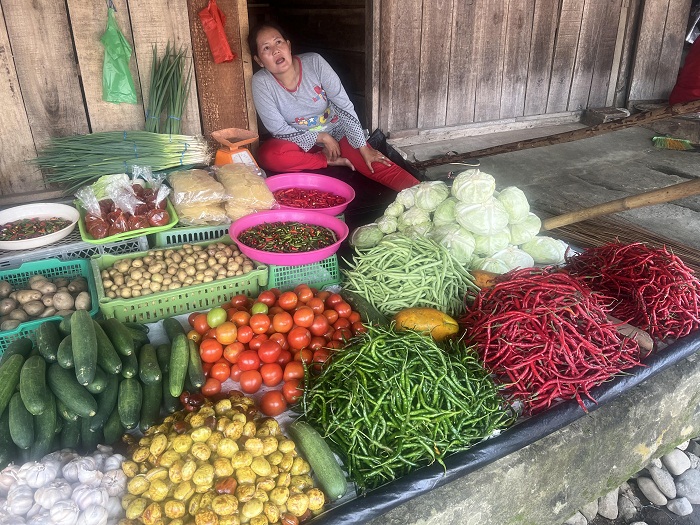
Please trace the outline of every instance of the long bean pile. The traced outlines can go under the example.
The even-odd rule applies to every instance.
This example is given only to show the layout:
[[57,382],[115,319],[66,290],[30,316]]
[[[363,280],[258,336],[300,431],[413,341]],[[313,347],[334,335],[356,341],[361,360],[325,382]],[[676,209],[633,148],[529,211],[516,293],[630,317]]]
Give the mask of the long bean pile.
[[349,269],[344,271],[345,279],[343,287],[364,297],[384,315],[390,316],[405,308],[418,307],[433,307],[455,317],[464,312],[463,299],[468,290],[478,290],[473,277],[459,262],[454,259],[444,247],[427,238],[411,238],[401,235],[396,235],[389,239],[384,239],[375,247],[365,250],[357,250],[353,262],[348,263]]
[[636,340],[623,337],[606,317],[606,311],[595,294],[578,279],[564,272],[557,272],[551,269],[528,268],[511,272],[499,278],[493,288],[484,288],[476,296],[472,306],[460,320],[466,331],[468,341],[476,344],[478,352],[486,367],[505,383],[510,395],[523,403],[525,413],[533,413],[546,409],[557,400],[575,398],[585,411],[582,395],[594,401],[590,389],[603,383],[619,372],[639,364],[640,350]]
[[340,457],[360,489],[373,488],[436,461],[444,466],[443,457],[465,449],[490,436],[495,430],[509,426],[513,421],[512,413],[489,375],[479,363],[475,352],[460,342],[450,342],[445,351],[431,339],[412,331],[396,332],[390,327],[369,327],[367,332],[337,353],[318,376],[309,378],[302,402],[307,421],[319,430]]
[[614,299],[612,315],[642,329],[649,331],[651,335],[662,340],[683,337],[700,326],[700,282],[693,272],[681,259],[664,248],[653,248],[641,243],[625,244],[611,243],[599,247],[587,249],[580,254],[567,259],[566,268],[569,272],[582,278],[590,288]]

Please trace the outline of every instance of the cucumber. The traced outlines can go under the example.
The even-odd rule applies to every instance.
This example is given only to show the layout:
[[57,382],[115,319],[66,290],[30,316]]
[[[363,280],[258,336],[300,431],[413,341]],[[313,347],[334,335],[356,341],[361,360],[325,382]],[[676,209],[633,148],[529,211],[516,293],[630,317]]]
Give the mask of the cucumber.
[[39,415],[34,418],[34,441],[31,447],[31,455],[33,459],[37,461],[50,452],[55,436],[58,423],[55,398],[51,391],[47,389],[49,396],[46,409]]
[[11,397],[9,408],[10,434],[13,441],[20,449],[29,449],[34,440],[34,419],[32,415],[26,408],[18,392]]
[[145,332],[127,327],[127,329],[133,341],[135,351],[142,346],[150,342],[148,336]]
[[72,336],[69,334],[63,338],[59,345],[57,352],[57,362],[61,367],[66,369],[70,369],[74,368],[74,362],[72,344]]
[[32,340],[24,337],[13,341],[9,344],[0,358],[0,367],[12,356],[16,354],[20,355],[25,359],[29,356],[33,346]]
[[343,289],[339,292],[343,298],[352,308],[360,314],[361,320],[372,324],[385,325],[389,324],[390,320],[373,305],[363,297],[361,295],[351,291]]
[[78,310],[71,315],[71,333],[74,367],[75,365],[75,375],[79,384],[84,386],[93,381],[97,364],[98,346],[96,332],[95,334],[94,322],[87,311],[83,310]]
[[167,413],[171,414],[175,412],[180,409],[181,405],[178,397],[174,397],[170,394],[169,385],[169,374],[164,374],[161,387],[162,387],[162,404]]
[[72,371],[61,368],[56,362],[49,366],[47,374],[48,382],[50,388],[56,397],[61,400],[65,406],[77,414],[82,417],[89,417],[95,415],[97,408],[97,403],[95,399],[83,386],[78,383],[76,378]]
[[92,394],[98,394],[104,391],[108,383],[108,379],[112,377],[117,377],[113,374],[108,374],[98,365],[96,369],[95,375],[93,381],[84,387]]
[[156,353],[159,366],[163,374],[169,374],[170,355],[171,349],[170,344],[160,344],[156,349]]
[[15,460],[17,452],[17,448],[11,438],[9,423],[9,411],[5,411],[5,413],[0,416],[0,469],[4,469],[8,464]]
[[63,419],[67,421],[77,421],[79,418],[78,414],[69,409],[60,399],[56,398],[56,402],[57,412],[59,416]]
[[126,321],[122,323],[125,327],[131,329],[139,331],[145,334],[149,333],[150,329],[148,326],[139,323]]
[[36,333],[36,344],[39,354],[49,363],[56,362],[58,347],[63,338],[58,328],[58,323],[52,322],[45,322],[40,324]]
[[121,373],[122,377],[127,378],[131,378],[137,376],[138,372],[138,362],[136,352],[125,356],[123,355],[121,356],[122,364],[122,368]]
[[97,396],[97,412],[90,420],[90,429],[94,432],[103,427],[109,417],[114,410],[117,404],[119,389],[119,376],[113,375],[108,377],[105,390]]
[[111,445],[117,443],[121,438],[125,430],[121,423],[118,409],[116,406],[115,408],[103,427],[103,432],[106,444]]
[[20,353],[15,353],[8,358],[0,367],[0,416],[8,406],[18,384],[19,383],[21,370],[24,362],[24,358]]
[[50,393],[46,384],[46,362],[40,354],[35,356],[30,356],[23,364],[20,374],[19,388],[20,394],[25,406],[30,413],[35,416],[41,414],[47,407]]
[[141,410],[139,426],[141,431],[144,432],[156,424],[159,418],[162,398],[162,381],[158,381],[150,384],[145,384],[143,388],[143,400]]
[[140,382],[135,378],[129,378],[122,381],[119,386],[118,403],[118,408],[120,420],[122,424],[125,428],[130,430],[136,428],[139,423],[141,409],[143,400],[142,387]]
[[97,343],[97,365],[102,368],[105,372],[112,374],[118,374],[122,368],[122,363],[110,339],[102,328],[97,322],[93,320],[93,324]]
[[189,352],[188,375],[191,383],[198,389],[202,387],[205,384],[206,380],[201,359],[196,343],[192,340],[188,339]]
[[81,418],[77,418],[74,420],[64,420],[63,427],[60,436],[60,444],[61,448],[65,448],[76,449],[78,446],[80,441],[81,427]]
[[102,327],[112,343],[115,349],[119,354],[124,356],[131,355],[134,351],[134,340],[129,331],[120,321],[115,318],[111,318],[102,322]]
[[334,501],[342,497],[347,492],[347,482],[344,474],[333,453],[323,438],[315,429],[305,422],[298,420],[292,423],[288,429],[291,439],[295,442],[301,453],[310,465],[318,480],[319,485],[330,501]]
[[163,327],[165,331],[167,336],[171,342],[174,342],[177,336],[181,334],[186,336],[186,332],[180,323],[177,319],[171,317],[163,320]]
[[169,368],[169,389],[172,396],[177,397],[182,393],[187,373],[189,358],[189,346],[187,336],[183,333],[179,333],[174,339],[171,348],[171,352]]
[[90,430],[90,421],[92,418],[80,418],[81,428],[80,433],[81,447],[85,453],[91,453],[96,449],[98,444],[103,441],[103,435],[101,427],[96,431]]
[[139,377],[142,383],[149,384],[160,383],[162,379],[162,373],[157,358],[156,350],[150,343],[144,345],[139,352],[138,364],[139,366]]
[[64,336],[71,334],[71,321],[72,313],[63,317],[58,326],[60,333]]

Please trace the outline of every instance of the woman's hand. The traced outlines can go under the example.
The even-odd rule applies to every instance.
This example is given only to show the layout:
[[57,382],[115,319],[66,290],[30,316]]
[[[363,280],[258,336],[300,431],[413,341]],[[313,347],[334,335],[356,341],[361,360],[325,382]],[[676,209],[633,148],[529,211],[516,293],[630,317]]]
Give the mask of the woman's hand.
[[318,142],[322,144],[324,153],[327,159],[332,162],[338,159],[341,155],[341,151],[339,143],[329,134],[324,132],[319,132],[317,138]]
[[360,153],[365,161],[371,173],[374,173],[374,170],[371,163],[379,162],[387,166],[392,166],[391,162],[380,152],[372,148],[368,145],[364,145],[359,149]]

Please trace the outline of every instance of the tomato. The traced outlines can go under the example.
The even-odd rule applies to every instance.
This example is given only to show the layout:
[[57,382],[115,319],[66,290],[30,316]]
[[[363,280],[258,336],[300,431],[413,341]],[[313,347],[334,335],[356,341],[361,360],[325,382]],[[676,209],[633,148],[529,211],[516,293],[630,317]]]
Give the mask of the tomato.
[[223,346],[215,339],[211,338],[209,339],[205,339],[200,343],[199,350],[200,356],[202,361],[208,363],[215,363],[222,357],[223,353]]
[[328,309],[323,312],[323,314],[328,320],[332,325],[335,321],[336,322],[339,317],[338,313],[334,310],[332,309]]
[[253,350],[245,350],[239,354],[237,363],[239,367],[242,371],[253,370],[257,370],[260,366],[260,360],[259,356],[257,352]]
[[221,392],[221,381],[212,377],[209,377],[201,388],[201,393],[208,397],[213,396]]
[[252,315],[250,319],[249,324],[255,334],[262,334],[266,333],[271,324],[270,318],[267,314],[263,313],[257,313]]
[[210,310],[207,314],[207,321],[209,326],[213,328],[216,327],[226,321],[227,315],[227,311],[220,307],[215,307]]
[[237,328],[235,324],[231,322],[227,321],[216,327],[216,339],[223,345],[227,345],[236,341],[237,337]]
[[215,328],[211,328],[203,335],[202,339],[216,339],[216,330]]
[[202,312],[193,312],[189,314],[188,318],[188,322],[191,327],[194,328],[194,318]]
[[257,352],[261,362],[264,363],[275,363],[279,356],[282,351],[282,347],[276,342],[272,340],[268,340],[263,342]]
[[274,333],[269,336],[269,339],[274,341],[278,343],[281,347],[283,351],[289,349],[289,345],[287,339],[285,335],[281,333]]
[[276,390],[265,392],[260,401],[260,408],[262,413],[267,416],[273,417],[282,414],[287,408],[287,403],[283,394]]
[[307,286],[298,287],[299,289],[295,289],[298,299],[302,303],[306,303],[314,297],[314,292]]
[[202,365],[202,367],[205,377],[209,377],[210,370],[213,365],[213,363],[209,363],[203,362]]
[[361,317],[359,313],[353,310],[348,318],[348,320],[352,323],[354,323],[358,321],[361,321]]
[[325,346],[326,342],[325,338],[321,336],[315,336],[313,337],[312,337],[311,341],[308,346],[308,348],[312,350],[316,350]]
[[276,362],[281,366],[285,366],[290,362],[291,362],[293,358],[292,353],[288,350],[282,350]]
[[278,297],[281,295],[282,291],[278,288],[274,287],[276,288],[270,288],[269,291],[270,291],[276,296],[274,297]]
[[229,363],[233,364],[237,363],[239,355],[246,349],[245,345],[239,342],[235,342],[230,344],[225,347],[223,353],[224,357]]
[[297,326],[301,326],[306,328],[310,327],[313,323],[315,315],[312,309],[307,306],[302,306],[295,311],[293,315],[294,322]]
[[361,321],[357,321],[351,324],[351,330],[355,336],[357,334],[367,333],[367,329]]
[[307,348],[295,352],[293,357],[294,361],[302,362],[307,364],[311,363],[313,356],[313,351]]
[[353,336],[349,328],[340,328],[336,329],[331,337],[332,340],[341,341],[345,342]]
[[287,291],[282,293],[279,297],[277,301],[278,306],[285,310],[289,311],[294,310],[298,303],[298,298],[296,293],[292,291]]
[[237,327],[248,325],[251,315],[248,311],[242,310],[244,311],[236,311],[230,315],[229,321],[233,322]]
[[323,337],[327,340],[325,341],[330,341],[334,332],[335,332],[335,328],[331,325],[329,325],[328,329],[323,335]]
[[303,379],[305,373],[303,364],[299,361],[291,361],[285,366],[284,371],[283,377],[284,381],[289,381],[293,379]]
[[316,314],[312,323],[309,329],[313,336],[323,336],[328,330],[331,325],[328,320],[324,315],[320,314]]
[[238,307],[247,307],[249,303],[250,299],[249,297],[244,294],[240,294],[233,296],[230,300],[230,302],[233,306]]
[[324,364],[329,360],[331,355],[331,351],[326,348],[322,348],[313,352],[312,363],[320,365],[317,369],[320,370],[323,364]]
[[255,302],[263,303],[269,307],[274,305],[277,300],[276,294],[269,290],[261,292]]
[[224,310],[237,309],[237,307],[235,307],[229,302],[228,302],[221,305],[220,305]]
[[277,363],[264,363],[260,369],[260,373],[262,377],[263,383],[265,386],[272,387],[276,386],[282,382],[283,376],[283,370],[281,366]]
[[301,388],[301,378],[296,378],[287,381],[283,384],[282,393],[284,397],[288,404],[295,404],[300,399],[303,394],[303,390]]
[[326,344],[326,348],[331,349],[339,349],[343,347],[344,346],[344,342],[337,340],[331,340]]
[[260,302],[256,302],[251,306],[250,311],[250,313],[253,314],[261,313],[266,314],[268,313],[269,308],[267,304]]
[[325,305],[325,300],[331,295],[331,292],[326,290],[324,290],[319,292],[315,296],[323,301]]
[[272,317],[277,314],[286,311],[280,307],[276,305],[271,307],[268,310],[268,314],[271,318]]
[[193,320],[193,327],[197,332],[201,334],[205,334],[210,328],[207,321],[207,314],[202,313],[196,315]]
[[190,330],[187,334],[187,338],[190,339],[196,343],[200,342],[202,338],[202,336],[200,333],[193,329],[194,330]]
[[286,333],[290,331],[294,323],[292,315],[288,312],[284,311],[274,315],[272,318],[272,326],[277,333]]
[[329,295],[325,301],[326,307],[330,309],[330,308],[334,308],[335,305],[341,302],[344,302],[344,300],[340,294],[336,293],[331,293],[333,294]]
[[348,318],[352,312],[352,308],[346,301],[342,301],[333,306],[340,318]]
[[334,329],[339,330],[337,329],[345,328],[349,328],[351,325],[350,321],[346,318],[341,317],[332,325]]
[[310,343],[311,339],[311,334],[307,328],[298,326],[294,328],[289,332],[287,336],[287,340],[291,349],[296,350],[300,350],[306,347]]
[[257,351],[260,347],[263,342],[269,339],[268,335],[264,334],[261,334],[254,336],[248,345],[251,350]]
[[253,394],[257,392],[260,388],[262,384],[262,378],[260,372],[257,370],[247,370],[242,372],[239,379],[239,383],[242,391],[248,394]]
[[218,380],[222,382],[229,378],[231,373],[229,364],[226,362],[216,362],[212,367],[210,371],[210,377]]
[[318,297],[314,297],[307,302],[307,306],[311,308],[315,314],[322,314],[325,309],[325,305],[323,300],[319,299]]
[[240,379],[242,372],[242,371],[238,365],[239,364],[232,364],[231,369],[230,376],[231,380],[238,382]]
[[250,342],[254,336],[254,332],[250,326],[245,325],[238,328],[238,332],[237,337],[238,341],[245,344]]

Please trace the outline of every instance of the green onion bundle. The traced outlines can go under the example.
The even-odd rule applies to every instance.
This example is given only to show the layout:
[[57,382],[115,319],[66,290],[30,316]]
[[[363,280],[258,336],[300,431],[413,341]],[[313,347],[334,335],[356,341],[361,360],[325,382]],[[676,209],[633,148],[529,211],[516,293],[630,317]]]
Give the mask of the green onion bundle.
[[[168,43],[163,57],[159,59],[157,55],[157,47],[153,45],[148,104],[146,115],[145,128],[149,132],[179,134],[181,129],[181,119],[188,96],[191,82],[191,62],[186,77],[183,78],[186,58],[184,48],[177,51]],[[161,130],[161,116],[164,111],[167,111],[163,128]]]
[[93,182],[102,176],[119,173],[131,173],[134,166],[150,166],[154,172],[167,170],[209,165],[211,158],[211,151],[203,137],[158,134],[145,131],[107,132],[52,138],[50,144],[40,152],[33,162],[46,172],[46,181],[64,186],[66,194],[73,193],[79,187]]

